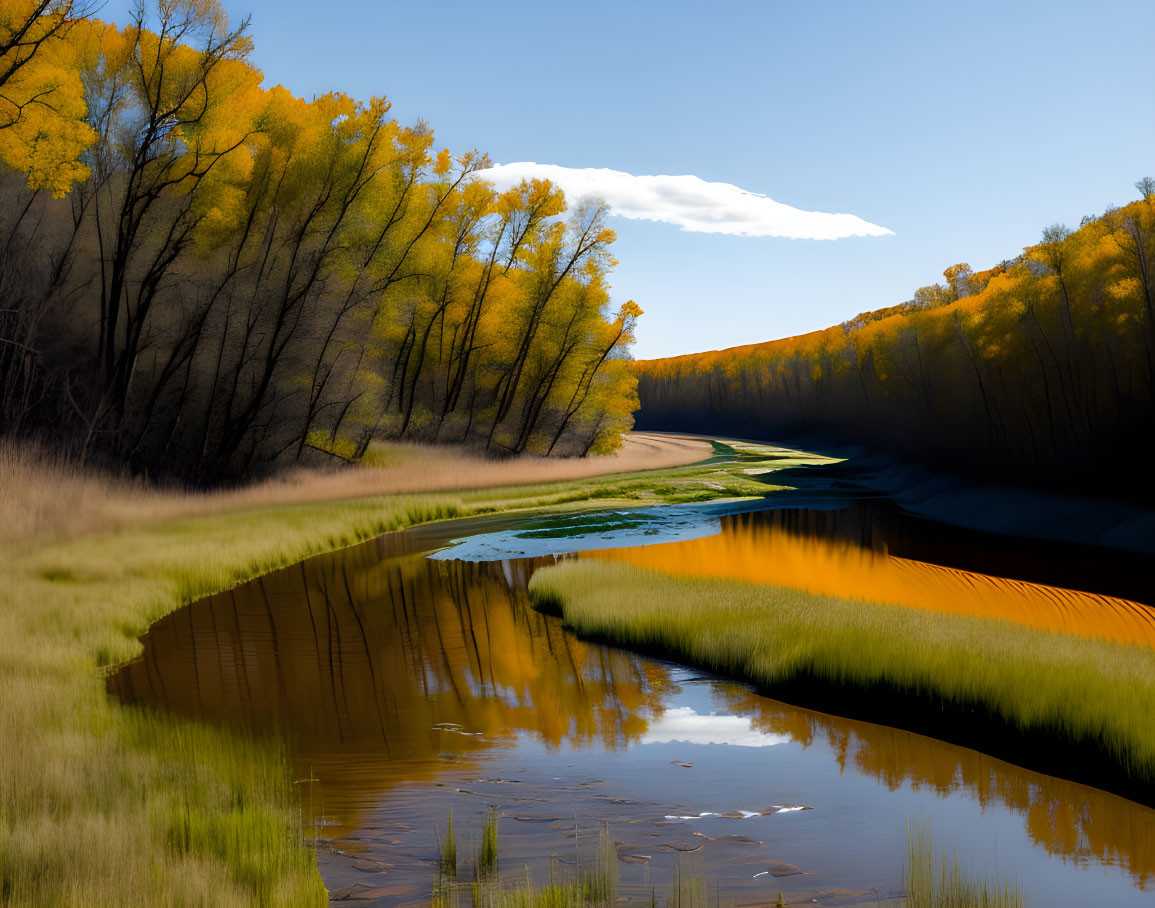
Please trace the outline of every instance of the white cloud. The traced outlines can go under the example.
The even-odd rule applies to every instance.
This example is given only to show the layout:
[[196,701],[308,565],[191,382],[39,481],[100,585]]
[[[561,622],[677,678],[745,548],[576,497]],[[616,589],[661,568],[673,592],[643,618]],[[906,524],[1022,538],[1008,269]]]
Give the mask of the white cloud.
[[790,739],[785,736],[762,732],[754,728],[750,719],[733,715],[699,714],[691,707],[677,707],[667,710],[659,720],[651,722],[647,732],[641,737],[641,743],[660,743],[725,744],[737,746],[759,747],[787,743]]
[[766,236],[812,239],[834,239],[852,236],[879,236],[893,234],[890,230],[868,222],[854,215],[801,210],[727,183],[708,182],[694,175],[636,175],[604,168],[574,168],[530,162],[519,162],[495,166],[477,173],[502,191],[516,185],[523,179],[548,179],[563,190],[571,204],[580,198],[592,196],[605,200],[615,215],[627,218],[672,223],[686,231],[747,236]]

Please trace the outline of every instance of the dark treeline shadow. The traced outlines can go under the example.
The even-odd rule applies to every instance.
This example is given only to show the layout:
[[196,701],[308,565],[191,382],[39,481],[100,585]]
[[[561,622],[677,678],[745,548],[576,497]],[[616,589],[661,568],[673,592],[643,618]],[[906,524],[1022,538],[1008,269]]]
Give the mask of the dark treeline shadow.
[[0,22],[0,164],[0,435],[44,437],[79,454],[202,483],[228,480],[316,450],[341,459],[359,459],[376,437],[470,443],[498,452],[585,453],[612,448],[632,418],[635,382],[625,362],[639,308],[631,302],[610,314],[607,275],[613,264],[604,208],[593,203],[568,212],[562,193],[546,181],[531,181],[500,194],[476,175],[489,164],[484,154],[438,152],[428,124],[400,125],[383,97],[360,102],[338,93],[302,101],[281,87],[265,88],[249,59],[248,21],[231,26],[218,3],[143,5],[123,28],[95,20],[79,1],[32,3],[14,20]]
[[1152,384],[1155,377],[1155,181],[1139,181],[1142,200],[1085,220],[1076,232],[1057,225],[1044,230],[1043,240],[1014,259],[977,274],[964,264],[945,270],[946,283],[920,288],[910,302],[862,315],[827,330],[773,342],[635,364],[641,408],[638,424],[648,429],[714,432],[756,439],[800,435],[865,444],[877,450],[982,477],[1150,500],[1153,488],[1143,452],[1155,439]]

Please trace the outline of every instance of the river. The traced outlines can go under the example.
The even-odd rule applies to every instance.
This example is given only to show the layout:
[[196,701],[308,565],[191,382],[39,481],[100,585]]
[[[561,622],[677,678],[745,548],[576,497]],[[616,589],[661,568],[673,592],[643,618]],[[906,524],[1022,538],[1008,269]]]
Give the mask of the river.
[[286,736],[301,793],[303,826],[331,892],[361,904],[428,903],[442,833],[451,808],[463,853],[477,840],[489,806],[498,807],[501,865],[543,882],[608,827],[619,857],[622,892],[642,898],[671,878],[677,855],[691,852],[723,904],[771,903],[780,888],[790,900],[825,905],[898,904],[908,822],[926,823],[964,868],[1005,874],[1020,884],[1032,905],[1134,906],[1155,904],[1155,810],[1101,790],[1030,771],[973,750],[893,727],[815,712],[761,696],[746,686],[611,647],[583,642],[527,602],[526,585],[534,570],[572,552],[691,574],[726,576],[971,614],[998,613],[1024,624],[1150,646],[1155,640],[1148,573],[1134,562],[1106,563],[1098,550],[1010,540],[910,517],[882,497],[831,495],[576,513],[534,518],[494,517],[429,525],[318,557],[185,607],[158,622],[144,638],[144,655],[110,678],[109,688],[122,699]]

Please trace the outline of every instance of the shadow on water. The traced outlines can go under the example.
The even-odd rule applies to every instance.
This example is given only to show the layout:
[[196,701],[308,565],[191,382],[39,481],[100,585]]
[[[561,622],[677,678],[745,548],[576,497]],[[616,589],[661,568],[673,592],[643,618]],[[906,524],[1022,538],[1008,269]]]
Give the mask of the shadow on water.
[[[943,846],[1018,878],[1039,903],[1144,904],[1155,881],[1155,811],[1094,788],[1034,773],[969,749],[894,728],[841,718],[772,701],[741,686],[617,649],[580,641],[528,604],[525,585],[534,570],[555,556],[474,562],[424,557],[447,541],[445,527],[393,534],[274,573],[170,614],[148,631],[143,657],[109,678],[109,689],[122,700],[285,735],[294,754],[306,835],[315,842],[326,883],[340,895],[371,894],[385,905],[428,899],[437,857],[437,833],[452,807],[459,828],[478,827],[489,804],[501,806],[502,859],[548,880],[551,855],[562,861],[607,822],[622,860],[623,892],[669,876],[679,853],[697,852],[721,892],[746,902],[778,891],[828,905],[866,903],[898,892],[908,816],[927,817]],[[715,518],[707,537],[596,553],[643,563],[666,559],[690,573],[709,569],[781,584],[874,582],[914,599],[939,592],[994,554],[954,549],[931,565],[917,557],[951,548],[942,538],[916,531],[877,502],[862,501],[840,510],[788,510]],[[1070,616],[1079,593],[1034,598],[1031,584],[971,575],[960,582],[992,584],[975,601],[999,600]],[[516,536],[525,527],[492,521],[479,527]],[[1097,594],[1087,596],[1088,609],[1109,600]]]

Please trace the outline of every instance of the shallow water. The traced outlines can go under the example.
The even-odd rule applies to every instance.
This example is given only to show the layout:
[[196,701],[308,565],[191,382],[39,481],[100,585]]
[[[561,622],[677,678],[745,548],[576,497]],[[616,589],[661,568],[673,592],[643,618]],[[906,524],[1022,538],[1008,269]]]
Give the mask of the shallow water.
[[[633,548],[600,552],[638,562],[670,557],[688,573],[748,571],[774,583],[869,582],[871,566],[890,572],[894,558],[917,566],[913,585],[885,575],[905,595],[924,596],[927,581],[995,570],[1035,616],[1071,614],[1073,601],[1092,609],[1104,590],[1127,602],[1116,625],[1138,632],[1147,616],[1141,571],[1096,581],[1096,552],[1061,552],[1009,542],[994,551],[984,538],[905,518],[884,501],[842,502],[741,515],[735,503],[518,521],[504,518],[465,524],[472,539],[444,548],[462,524],[421,528],[320,557],[189,606],[157,622],[145,639],[145,654],[109,681],[119,697],[249,727],[279,729],[293,749],[304,820],[330,890],[369,895],[383,904],[429,901],[439,835],[452,806],[462,855],[476,843],[487,807],[499,806],[502,867],[539,880],[592,845],[603,822],[618,845],[623,891],[643,897],[670,878],[678,852],[691,850],[724,901],[755,904],[783,890],[790,900],[816,899],[818,904],[877,904],[900,893],[907,819],[927,820],[940,847],[958,852],[962,866],[1005,873],[1025,887],[1029,904],[1148,905],[1155,901],[1155,811],[1093,788],[1031,772],[970,750],[904,731],[805,710],[759,696],[744,687],[617,649],[584,643],[529,606],[524,588],[533,570],[565,551],[633,542]],[[528,551],[538,557],[471,560]],[[1094,594],[1089,598],[1051,592],[1058,587]]]

